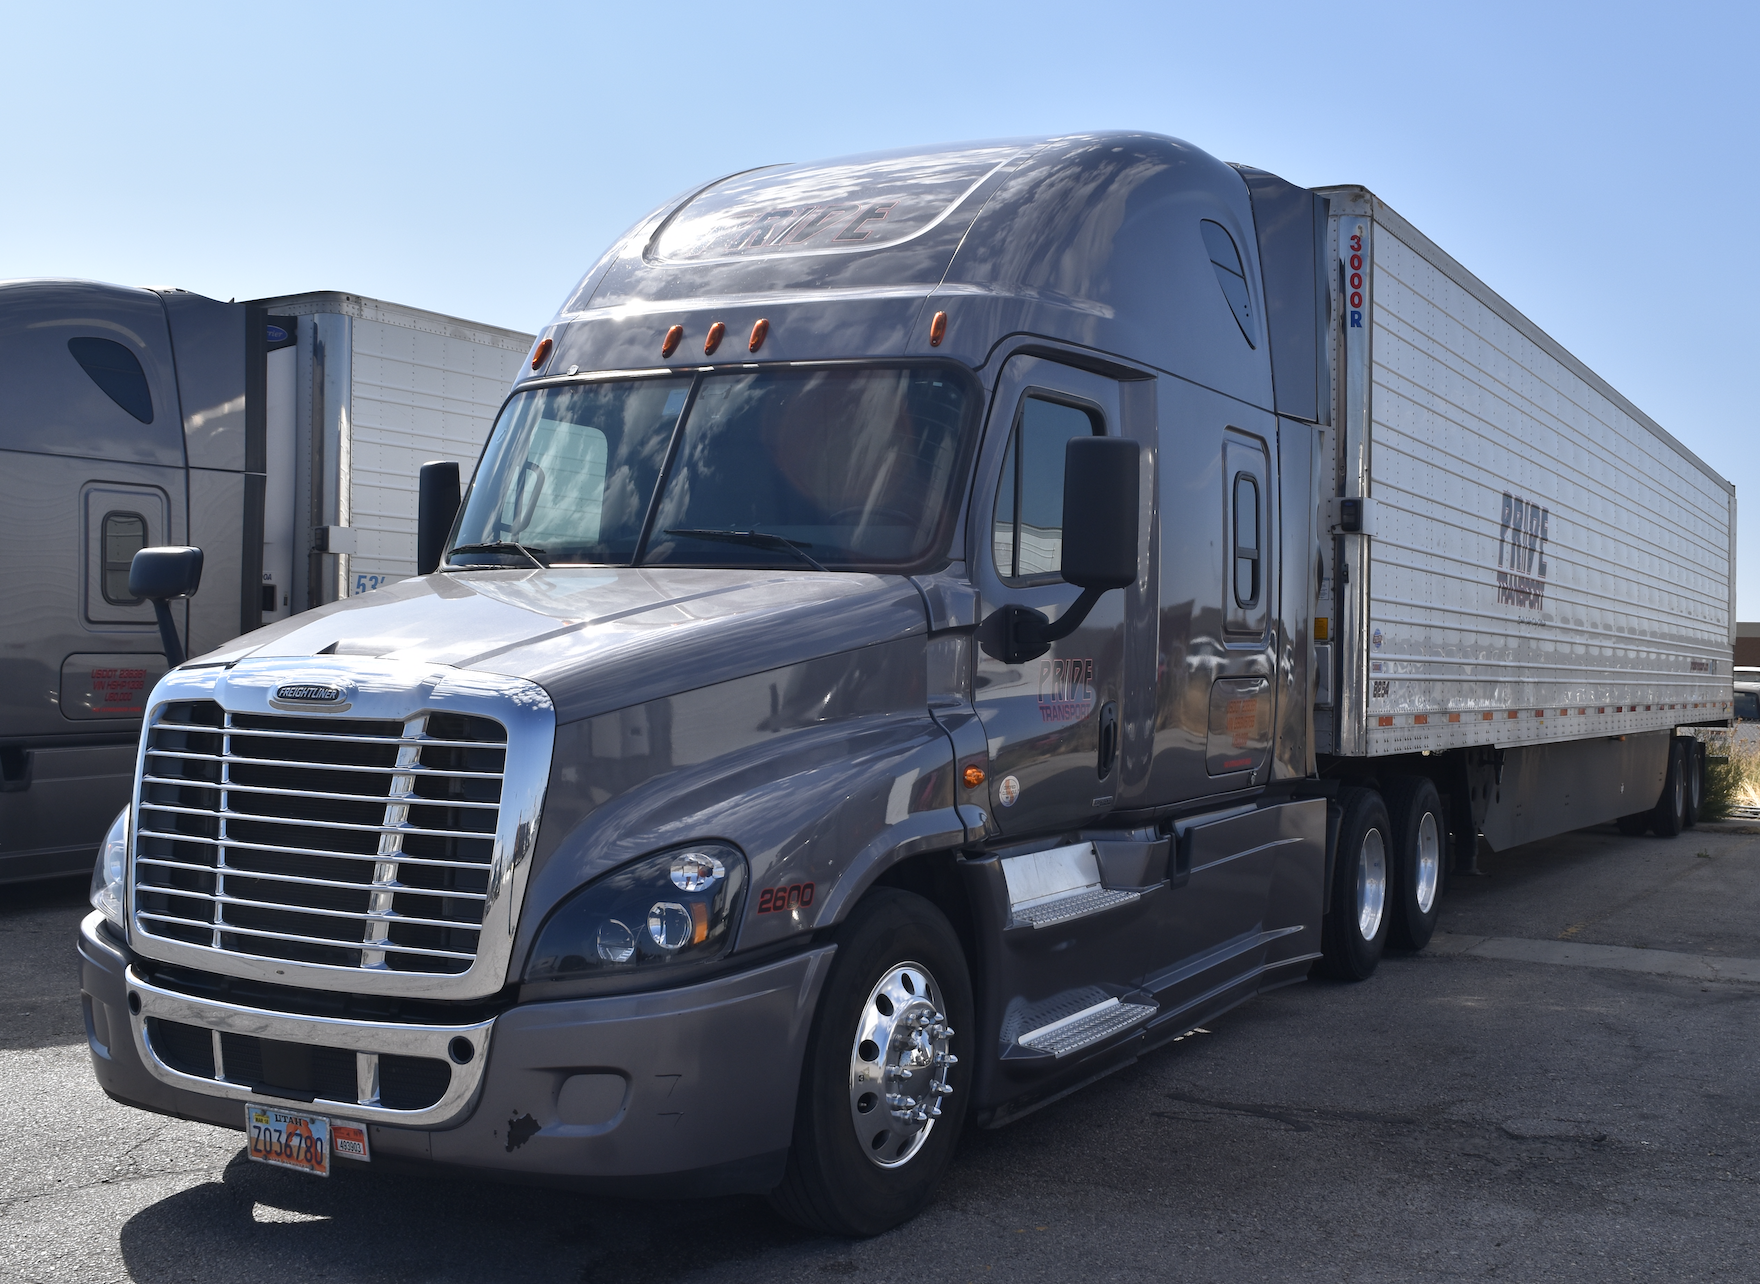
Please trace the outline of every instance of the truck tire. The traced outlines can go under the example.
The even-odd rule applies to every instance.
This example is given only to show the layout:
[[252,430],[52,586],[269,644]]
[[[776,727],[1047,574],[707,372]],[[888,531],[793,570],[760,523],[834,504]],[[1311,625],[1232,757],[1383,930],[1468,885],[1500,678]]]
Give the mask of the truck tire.
[[1704,796],[1704,769],[1706,752],[1704,742],[1694,738],[1686,741],[1685,760],[1687,770],[1686,807],[1686,827],[1691,828],[1696,825]]
[[1658,837],[1674,838],[1686,827],[1687,803],[1687,766],[1683,739],[1676,737],[1671,739],[1666,776],[1661,796],[1651,814],[1651,828]]
[[1385,793],[1391,834],[1389,903],[1391,912],[1388,946],[1405,951],[1421,950],[1430,940],[1439,916],[1446,859],[1445,816],[1438,793],[1428,777],[1411,776],[1394,779]]
[[928,1204],[953,1155],[970,1095],[975,1030],[970,978],[963,950],[946,917],[928,899],[895,889],[880,887],[865,897],[834,935],[838,944],[805,1053],[792,1144],[783,1183],[769,1196],[772,1207],[787,1220],[820,1233],[850,1237],[872,1237],[911,1219]]
[[1323,923],[1321,972],[1340,980],[1364,980],[1374,973],[1385,947],[1389,931],[1388,878],[1391,827],[1387,810],[1379,793],[1369,788],[1347,787],[1340,792],[1341,814],[1328,913]]

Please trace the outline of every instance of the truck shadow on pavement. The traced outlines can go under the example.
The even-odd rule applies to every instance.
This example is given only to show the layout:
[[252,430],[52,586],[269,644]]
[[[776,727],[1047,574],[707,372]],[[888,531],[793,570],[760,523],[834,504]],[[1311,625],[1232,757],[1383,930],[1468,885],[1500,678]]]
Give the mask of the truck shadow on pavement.
[[120,1247],[130,1278],[136,1281],[195,1281],[206,1284],[262,1279],[264,1267],[314,1278],[388,1281],[614,1279],[621,1284],[675,1280],[714,1265],[733,1268],[817,1238],[781,1221],[756,1197],[732,1197],[677,1203],[627,1201],[561,1190],[339,1169],[325,1180],[249,1162],[241,1150],[215,1181],[204,1182],[157,1201],[130,1218],[120,1231]]

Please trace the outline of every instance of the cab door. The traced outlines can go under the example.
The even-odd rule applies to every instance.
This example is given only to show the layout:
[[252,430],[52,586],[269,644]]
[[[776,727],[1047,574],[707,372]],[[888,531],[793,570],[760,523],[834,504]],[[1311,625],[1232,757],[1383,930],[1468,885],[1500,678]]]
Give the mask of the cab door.
[[[1126,623],[1139,595],[1137,587],[1104,594],[1082,625],[1040,657],[1023,663],[1006,663],[990,629],[981,628],[974,700],[988,739],[990,812],[1001,834],[1024,837],[1070,829],[1104,816],[1117,798],[1129,659]],[[1010,359],[998,383],[974,494],[971,571],[987,617],[1008,604],[1038,610],[1055,623],[1080,594],[1060,577],[1065,444],[1074,436],[1121,434],[1119,385],[1110,379],[1035,357]]]

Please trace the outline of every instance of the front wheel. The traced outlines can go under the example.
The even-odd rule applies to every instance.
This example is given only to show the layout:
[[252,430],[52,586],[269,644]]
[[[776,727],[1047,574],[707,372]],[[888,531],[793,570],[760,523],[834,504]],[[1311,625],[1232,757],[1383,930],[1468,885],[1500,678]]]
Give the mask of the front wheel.
[[909,1220],[926,1206],[952,1158],[969,1096],[974,1015],[969,973],[961,946],[945,916],[926,898],[884,887],[868,895],[836,933],[838,946],[806,1052],[792,1147],[783,1184],[770,1196],[773,1208],[788,1220],[819,1232],[854,1237],[873,1236]]
[[1341,813],[1329,910],[1323,925],[1321,971],[1338,979],[1363,980],[1374,973],[1387,942],[1391,916],[1388,901],[1391,849],[1389,816],[1380,794],[1369,788],[1347,787],[1340,792]]

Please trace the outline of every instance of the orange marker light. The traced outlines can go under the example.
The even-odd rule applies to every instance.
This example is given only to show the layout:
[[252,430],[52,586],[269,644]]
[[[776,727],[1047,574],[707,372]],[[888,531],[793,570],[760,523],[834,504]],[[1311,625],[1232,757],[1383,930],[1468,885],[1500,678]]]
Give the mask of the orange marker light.
[[704,355],[713,355],[717,349],[725,333],[725,326],[720,322],[714,322],[710,328],[707,334],[704,346]]
[[535,371],[541,366],[551,353],[553,346],[553,341],[550,337],[546,337],[537,344],[530,361],[530,368]]
[[755,322],[751,332],[748,347],[750,352],[755,353],[761,348],[767,337],[770,324],[767,319],[761,318]]
[[976,788],[982,784],[986,778],[984,770],[976,765],[972,765],[965,768],[962,777],[966,788],[971,789]]
[[706,940],[708,932],[708,908],[703,902],[693,902],[688,906],[693,922],[692,944],[699,944]]
[[676,350],[683,337],[683,326],[674,324],[667,332],[663,341],[661,353],[663,358],[669,358]]
[[945,336],[947,325],[947,317],[945,311],[937,311],[931,321],[929,334],[931,346],[939,347]]

